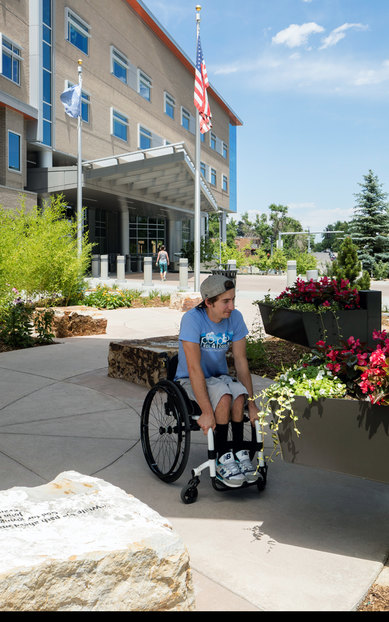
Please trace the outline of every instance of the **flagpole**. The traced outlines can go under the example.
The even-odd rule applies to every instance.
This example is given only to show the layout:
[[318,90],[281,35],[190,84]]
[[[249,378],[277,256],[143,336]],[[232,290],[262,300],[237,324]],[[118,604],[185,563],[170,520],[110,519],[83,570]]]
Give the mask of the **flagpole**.
[[82,105],[81,101],[82,85],[82,60],[78,60],[78,77],[80,89],[80,113],[78,117],[78,147],[77,154],[78,152],[77,163],[77,249],[78,257],[80,257],[82,252],[82,130],[81,132],[82,124]]
[[[195,167],[195,197],[194,232],[194,291],[196,292],[200,291],[200,152],[201,148],[200,133],[200,125],[199,114],[196,114],[196,128]],[[200,17],[201,5],[196,5],[196,19],[197,41],[199,36],[200,28]]]

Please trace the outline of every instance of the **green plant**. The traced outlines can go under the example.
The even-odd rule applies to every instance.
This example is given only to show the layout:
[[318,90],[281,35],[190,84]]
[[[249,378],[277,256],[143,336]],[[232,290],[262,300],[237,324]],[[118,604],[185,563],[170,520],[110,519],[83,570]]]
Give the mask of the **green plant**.
[[52,326],[54,315],[54,309],[37,309],[34,315],[33,320],[35,331],[37,335],[36,342],[42,344],[48,344],[53,342],[54,336],[52,332]]
[[305,396],[310,403],[326,397],[344,397],[347,388],[323,363],[319,365],[310,365],[302,359],[300,363],[286,370],[277,376],[274,383],[253,398],[260,400],[260,406],[258,414],[261,426],[269,425],[273,441],[273,452],[267,459],[272,460],[273,455],[278,453],[278,433],[281,422],[288,417],[293,423],[294,432],[299,436],[298,417],[294,412],[293,405],[296,396]]
[[19,347],[21,348],[30,347],[34,344],[34,340],[32,336],[33,326],[32,321],[33,307],[27,304],[19,297],[3,306],[0,322],[0,340],[4,343],[13,347]]
[[51,298],[62,298],[66,304],[78,297],[83,288],[84,276],[89,265],[92,245],[88,241],[87,234],[83,235],[81,256],[78,255],[77,244],[77,223],[66,218],[66,205],[61,195],[53,198],[41,208],[36,207],[28,212],[23,205],[16,211],[0,207],[0,221],[2,225],[2,241],[0,247],[0,293],[7,289],[6,282],[12,283],[30,299],[38,297]]

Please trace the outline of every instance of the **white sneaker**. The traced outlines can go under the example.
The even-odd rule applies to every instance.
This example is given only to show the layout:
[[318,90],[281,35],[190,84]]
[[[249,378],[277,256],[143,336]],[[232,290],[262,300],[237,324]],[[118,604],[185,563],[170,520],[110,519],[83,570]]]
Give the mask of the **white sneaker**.
[[240,487],[245,481],[245,476],[241,471],[231,452],[228,452],[219,458],[216,469],[216,477],[226,485],[230,487]]
[[244,476],[247,483],[254,483],[258,478],[258,473],[254,466],[253,466],[249,456],[249,453],[247,449],[243,449],[236,453],[236,457],[238,461],[238,466],[241,472]]

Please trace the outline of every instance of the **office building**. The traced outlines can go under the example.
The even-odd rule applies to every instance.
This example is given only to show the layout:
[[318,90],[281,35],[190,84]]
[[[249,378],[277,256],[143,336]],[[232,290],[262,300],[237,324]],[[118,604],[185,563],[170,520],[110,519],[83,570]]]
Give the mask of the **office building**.
[[[131,256],[127,268],[136,270],[143,255],[155,254],[159,245],[165,243],[173,261],[187,241],[193,240],[195,137],[195,108],[193,103],[194,63],[172,38],[141,0],[0,0],[0,39],[1,43],[0,92],[0,203],[7,208],[16,208],[23,193],[26,207],[41,203],[53,194],[63,194],[69,207],[69,216],[77,210],[77,186],[78,120],[67,116],[59,95],[70,86],[78,83],[78,62],[82,61],[82,203],[85,208],[84,223],[95,246],[93,253]],[[213,129],[201,137],[201,234],[206,235],[208,213],[222,210],[224,215],[236,211],[236,131],[241,121],[211,84],[208,92],[212,114]],[[195,49],[196,27],[194,13],[193,21]]]

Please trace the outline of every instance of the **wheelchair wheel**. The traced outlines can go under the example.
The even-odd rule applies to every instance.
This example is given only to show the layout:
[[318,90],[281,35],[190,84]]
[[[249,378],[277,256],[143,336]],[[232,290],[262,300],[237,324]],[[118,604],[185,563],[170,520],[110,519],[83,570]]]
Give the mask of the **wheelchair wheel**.
[[142,409],[141,420],[141,439],[144,456],[150,469],[162,480],[168,483],[173,482],[179,478],[185,469],[188,459],[190,447],[190,421],[185,401],[180,390],[174,382],[167,380],[163,380],[153,387],[147,395]]

